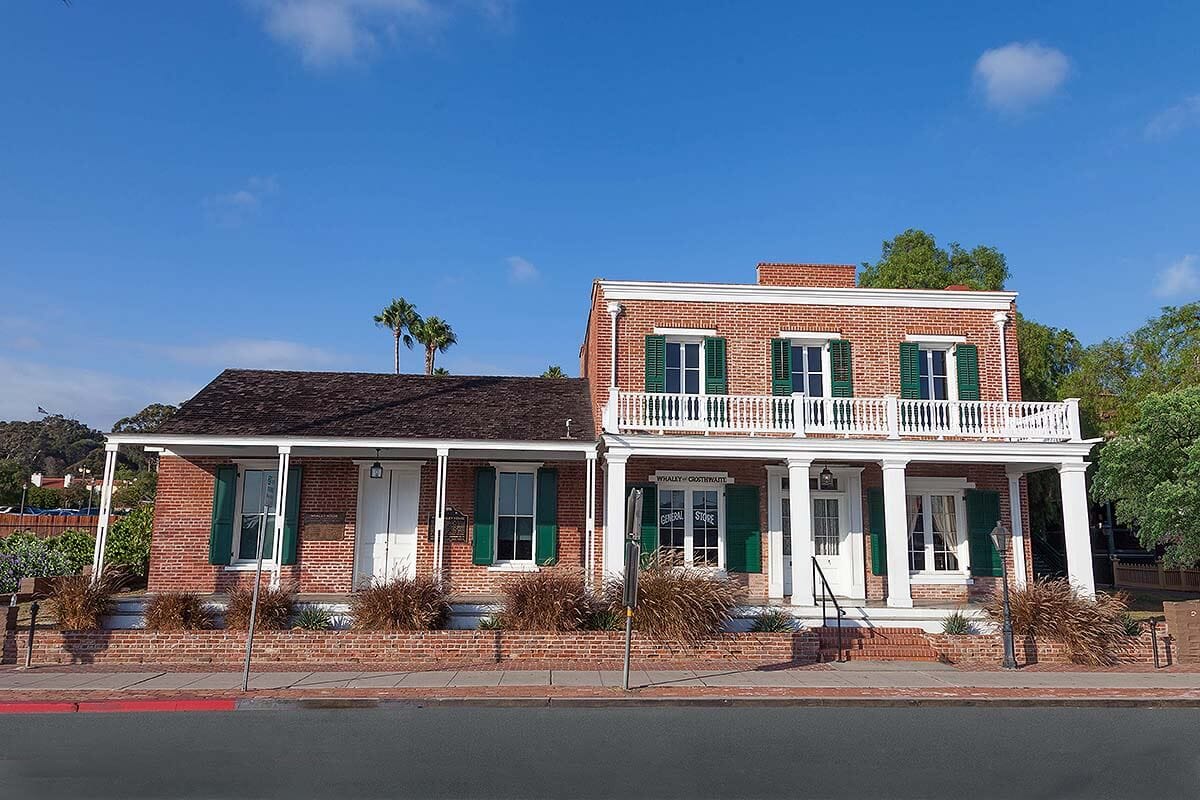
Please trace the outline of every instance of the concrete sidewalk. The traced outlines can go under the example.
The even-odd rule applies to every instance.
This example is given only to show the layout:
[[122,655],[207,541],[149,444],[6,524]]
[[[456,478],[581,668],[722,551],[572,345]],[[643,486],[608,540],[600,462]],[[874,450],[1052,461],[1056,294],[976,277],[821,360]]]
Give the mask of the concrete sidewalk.
[[[1200,672],[970,671],[943,664],[923,662],[851,662],[822,669],[800,668],[773,670],[632,670],[631,687],[642,689],[696,688],[749,689],[970,690],[1014,689],[1049,690],[1200,690]],[[621,687],[622,674],[616,671],[544,670],[443,670],[435,671],[363,672],[251,672],[250,689],[262,691],[290,691],[452,689],[515,687],[595,690]],[[135,672],[59,671],[46,667],[27,670],[0,669],[0,699],[18,699],[21,693],[110,691],[152,694],[156,692],[225,692],[241,689],[241,672],[169,672],[148,670]]]

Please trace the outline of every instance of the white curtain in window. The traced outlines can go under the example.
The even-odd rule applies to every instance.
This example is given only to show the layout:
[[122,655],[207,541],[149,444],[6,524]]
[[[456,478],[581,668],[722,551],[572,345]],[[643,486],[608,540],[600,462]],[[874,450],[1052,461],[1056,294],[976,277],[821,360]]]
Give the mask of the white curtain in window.
[[954,499],[948,496],[940,495],[931,496],[932,506],[931,511],[934,531],[942,537],[945,549],[953,551],[957,548],[958,542],[953,505]]

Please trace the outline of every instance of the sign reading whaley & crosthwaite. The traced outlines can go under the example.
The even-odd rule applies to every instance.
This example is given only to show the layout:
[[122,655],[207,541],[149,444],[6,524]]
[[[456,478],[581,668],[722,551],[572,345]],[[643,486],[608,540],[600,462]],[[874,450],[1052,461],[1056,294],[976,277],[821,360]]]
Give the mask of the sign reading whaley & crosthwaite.
[[655,472],[650,478],[651,482],[661,485],[674,485],[678,486],[695,485],[731,484],[735,481],[724,472],[660,471]]

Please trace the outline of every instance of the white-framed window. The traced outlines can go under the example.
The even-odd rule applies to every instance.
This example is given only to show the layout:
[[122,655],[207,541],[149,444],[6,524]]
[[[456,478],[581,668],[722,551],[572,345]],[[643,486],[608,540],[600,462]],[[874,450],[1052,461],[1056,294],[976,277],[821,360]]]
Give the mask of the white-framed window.
[[536,466],[501,466],[497,465],[497,495],[495,529],[496,533],[494,556],[494,564],[506,564],[533,563],[535,550]]
[[699,395],[704,393],[704,346],[702,338],[692,337],[668,337],[665,344],[665,381],[664,388],[666,393]]
[[683,488],[659,488],[657,494],[658,511],[659,549],[672,553],[686,565],[724,569],[725,520],[723,511],[724,487],[716,485]]
[[238,465],[237,495],[236,506],[238,511],[233,544],[232,563],[254,563],[257,559],[257,545],[260,528],[263,534],[263,561],[273,563],[273,551],[278,470],[277,464],[266,462],[261,464],[245,463]]
[[909,535],[909,566],[911,571],[921,573],[965,573],[968,565],[964,496],[962,492],[935,491],[908,494],[906,499]]
[[830,361],[828,342],[791,340],[791,380],[793,393],[803,393],[809,397],[826,397],[829,389]]

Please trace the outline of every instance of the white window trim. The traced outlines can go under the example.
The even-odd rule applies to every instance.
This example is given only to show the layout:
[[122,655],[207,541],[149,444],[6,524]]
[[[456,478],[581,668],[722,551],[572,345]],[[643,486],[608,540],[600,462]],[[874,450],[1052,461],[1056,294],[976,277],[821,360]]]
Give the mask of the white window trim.
[[[492,571],[523,572],[538,571],[536,564],[537,542],[537,472],[544,462],[497,462],[489,462],[496,469],[494,493],[495,497],[493,518],[492,563],[488,569]],[[530,559],[499,559],[498,552],[500,511],[499,507],[500,473],[524,473],[533,475],[533,499],[531,554]]]
[[[680,491],[684,493],[684,566],[721,573],[726,572],[726,522],[725,483],[713,483],[674,485],[665,484],[656,491],[656,528],[661,542],[661,527],[658,510],[658,494],[665,491]],[[693,507],[692,494],[697,491],[717,491],[718,526],[717,565],[693,565],[694,547]]]
[[[932,495],[950,496],[954,498],[958,541],[956,552],[959,570],[937,570],[932,567],[934,561],[932,532],[924,531],[926,541],[924,545],[926,570],[909,570],[910,583],[955,584],[967,582],[970,578],[969,546],[964,488],[947,488],[962,479],[908,479],[906,483],[906,518],[909,497],[922,496],[923,522],[930,518],[932,504],[930,499]],[[914,486],[915,482],[924,481],[923,487]],[[908,522],[907,517],[905,523],[907,528]]]
[[967,337],[960,335],[935,335],[909,334],[905,336],[905,342],[914,342],[919,344],[942,345],[952,345],[967,342]]
[[798,340],[806,340],[823,341],[834,340],[843,338],[843,334],[836,332],[813,332],[791,331],[779,331],[778,338]]
[[670,337],[686,337],[690,338],[703,337],[715,337],[718,333],[716,329],[704,328],[662,327],[655,327],[652,332],[657,335],[664,335]]
[[[922,337],[909,340],[917,343],[919,348],[918,353],[919,358],[924,358],[925,351],[944,351],[946,356],[947,401],[958,401],[956,345],[957,341],[950,342],[946,341],[938,341],[938,337]],[[944,339],[957,339],[957,337],[940,337]]]
[[[830,340],[842,338],[838,335],[833,335],[826,338],[824,334],[811,334],[803,336],[782,337],[790,340],[789,347],[804,346],[821,346],[821,361],[823,398],[833,397],[831,383],[832,373]],[[792,354],[789,353],[789,361]]]
[[[680,382],[681,390],[677,395],[699,397],[706,396],[706,357],[705,339],[707,334],[674,334],[666,336],[666,344],[698,344],[698,355],[699,361],[698,365],[699,377],[698,394],[690,395],[682,390],[684,384],[683,375],[684,369],[682,351],[680,365],[681,377]],[[664,349],[664,391],[665,389],[666,362]]]
[[[244,571],[257,569],[257,553],[248,558],[242,558],[240,554],[242,507],[245,475],[247,471],[255,471],[274,472],[278,478],[278,461],[266,459],[235,459],[234,463],[236,470],[235,511],[229,564],[224,566],[225,571]],[[277,553],[272,553],[272,557],[263,559],[263,570],[276,566]],[[264,532],[264,543],[269,536],[273,542],[274,528]]]

